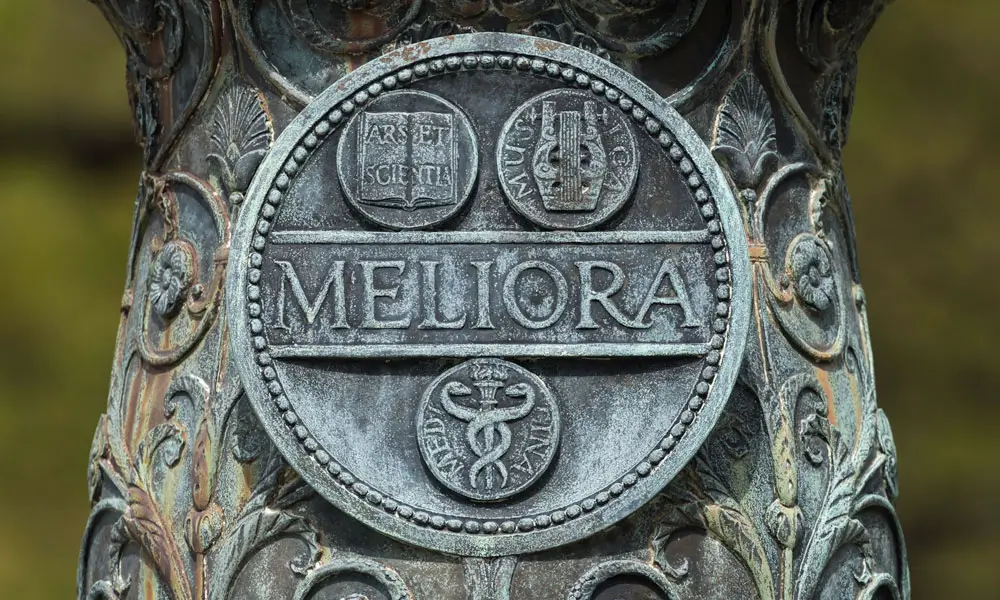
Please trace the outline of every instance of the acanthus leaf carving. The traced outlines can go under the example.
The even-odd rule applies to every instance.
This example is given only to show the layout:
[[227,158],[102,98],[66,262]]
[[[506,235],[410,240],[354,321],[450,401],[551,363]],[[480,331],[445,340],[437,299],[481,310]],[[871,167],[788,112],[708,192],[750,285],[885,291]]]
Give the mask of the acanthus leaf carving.
[[[218,447],[222,447],[236,409],[236,401],[213,399],[212,388],[201,378],[187,372],[173,377],[163,399],[163,415],[168,420],[152,428],[138,445],[126,477],[125,492],[127,502],[116,528],[118,539],[114,564],[120,564],[122,550],[129,540],[135,541],[150,558],[163,584],[167,586],[172,599],[185,600],[206,597],[220,600],[227,598],[239,572],[258,551],[279,538],[294,537],[306,545],[306,551],[288,564],[289,568],[301,578],[316,563],[322,553],[316,532],[306,519],[286,510],[309,495],[310,490],[298,477],[281,480],[284,461],[270,442],[257,456],[247,456],[249,461],[260,460],[266,463],[250,497],[230,525],[215,498],[219,464]],[[191,552],[183,555],[177,529],[156,496],[172,486],[158,471],[159,465],[172,469],[180,463],[182,457],[187,457],[191,496],[184,534]],[[96,597],[118,599],[128,585],[110,581],[95,588]],[[108,459],[98,459],[109,468],[116,468]],[[188,572],[187,557],[192,558],[193,570]],[[192,444],[186,443],[189,435],[194,437]]]
[[289,563],[289,568],[298,575],[303,575],[316,564],[321,554],[316,533],[303,518],[292,515],[284,511],[263,508],[241,517],[219,543],[213,555],[214,563],[209,590],[209,600],[224,600],[228,597],[236,577],[251,556],[270,542],[282,536],[294,536],[306,545],[307,551],[304,555]]
[[169,467],[176,466],[184,447],[184,440],[176,426],[170,423],[162,423],[149,431],[137,448],[135,459],[128,478],[127,500],[128,506],[122,521],[129,538],[137,542],[151,559],[163,582],[169,587],[173,600],[193,600],[187,571],[171,527],[156,499],[152,494],[152,480],[156,457],[162,451],[164,464]]
[[[852,449],[844,440],[841,433],[827,417],[827,396],[813,372],[803,372],[784,381],[776,394],[768,386],[758,392],[768,425],[774,471],[775,500],[763,513],[763,522],[779,545],[778,564],[772,566],[761,532],[742,504],[734,498],[724,478],[713,468],[704,448],[664,493],[671,504],[671,510],[655,531],[652,540],[652,563],[673,579],[687,577],[687,564],[671,565],[666,549],[674,534],[684,527],[701,528],[718,540],[738,558],[752,578],[759,598],[771,600],[813,600],[819,590],[821,578],[837,552],[846,546],[855,545],[861,550],[861,573],[873,569],[868,531],[856,515],[874,505],[887,509],[895,517],[887,499],[868,490],[867,477],[858,476],[864,466],[869,471],[882,469],[883,456],[871,460],[865,441],[860,439]],[[807,528],[798,499],[797,457],[801,454],[811,464],[826,470],[830,476],[814,522]],[[802,402],[810,402],[806,416],[797,417]],[[724,427],[719,432],[723,450],[727,433]],[[780,576],[776,581],[771,569],[776,569]]]
[[667,491],[667,496],[672,502],[672,508],[652,537],[653,562],[669,576],[679,579],[687,575],[687,565],[671,566],[664,553],[675,532],[683,527],[692,526],[705,530],[729,549],[746,568],[752,579],[760,600],[773,600],[777,598],[770,564],[758,529],[739,502],[735,499],[702,451]]
[[[851,453],[840,432],[826,417],[826,404],[818,404],[816,411],[801,422],[800,435],[804,440],[809,437],[816,437],[825,444],[829,470],[830,478],[820,511],[804,549],[796,581],[796,600],[810,600],[814,597],[823,571],[838,549],[848,544],[865,544],[869,537],[863,524],[854,517],[855,500],[859,492],[857,485],[857,473]],[[816,461],[816,454],[810,459]]]

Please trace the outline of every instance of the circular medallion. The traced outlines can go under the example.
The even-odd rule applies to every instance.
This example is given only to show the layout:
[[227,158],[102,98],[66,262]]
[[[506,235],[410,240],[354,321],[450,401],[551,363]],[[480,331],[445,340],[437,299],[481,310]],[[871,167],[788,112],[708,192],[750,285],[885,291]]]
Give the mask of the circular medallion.
[[554,90],[537,96],[518,108],[503,127],[498,144],[497,162],[502,188],[512,207],[520,214],[537,225],[552,229],[586,229],[605,222],[621,209],[633,194],[639,169],[636,142],[626,115],[602,103],[589,92],[574,90]]
[[478,165],[477,141],[467,117],[456,107],[444,99],[425,92],[407,90],[382,94],[361,109],[348,122],[340,139],[337,163],[341,185],[348,201],[359,213],[372,222],[393,229],[417,229],[437,225],[454,216],[469,198],[475,182]]
[[424,462],[438,481],[450,489],[468,498],[481,501],[494,501],[512,496],[528,488],[546,471],[556,452],[559,433],[559,414],[553,395],[541,379],[522,367],[506,361],[494,359],[476,359],[451,368],[434,380],[424,393],[418,413],[417,436]]
[[[226,291],[231,327],[231,349],[249,399],[269,436],[295,470],[324,498],[368,526],[410,544],[465,556],[498,556],[543,550],[587,537],[626,517],[661,491],[709,437],[735,383],[750,322],[750,265],[739,209],[711,152],[687,122],[640,81],[579,48],[519,35],[483,33],[439,38],[390,52],[358,68],[325,91],[286,127],[262,163],[235,224]],[[502,145],[524,147],[523,165],[508,165]],[[474,134],[499,160],[476,161]]]

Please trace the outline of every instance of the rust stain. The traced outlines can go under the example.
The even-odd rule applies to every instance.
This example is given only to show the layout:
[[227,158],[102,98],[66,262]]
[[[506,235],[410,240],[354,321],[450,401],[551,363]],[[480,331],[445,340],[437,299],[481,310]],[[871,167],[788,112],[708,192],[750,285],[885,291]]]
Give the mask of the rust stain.
[[166,397],[166,393],[170,383],[172,372],[168,371],[166,372],[147,374],[147,381],[143,395],[145,399],[153,404],[148,410],[144,411],[149,417],[148,421],[145,425],[147,431],[165,421],[164,412],[164,406]]
[[131,450],[135,445],[135,436],[136,416],[141,400],[143,385],[141,381],[145,376],[145,372],[139,367],[135,375],[131,378],[125,404],[121,409],[122,413],[121,417],[123,422],[123,439],[127,445],[127,449],[131,454]]
[[[212,475],[212,440],[209,432],[210,424],[208,419],[203,419],[200,424],[193,450],[192,487],[192,501],[195,508],[200,511],[204,511],[208,506],[213,494]],[[210,407],[206,407],[205,411],[210,411]]]
[[237,506],[244,506],[249,499],[253,482],[255,479],[254,473],[255,469],[250,465],[241,465],[242,485],[236,492],[237,502]]
[[837,426],[837,416],[834,401],[834,395],[828,372],[818,367],[814,367],[814,371],[819,382],[827,398],[828,418],[831,425]]
[[229,354],[229,335],[228,326],[223,327],[218,356],[219,366],[214,385],[215,393],[221,393],[224,387],[224,383],[227,379],[229,362],[228,358]]
[[750,243],[748,249],[751,262],[766,262],[770,256],[767,248],[765,245],[756,243]]
[[534,44],[537,49],[542,52],[551,52],[557,50],[560,46],[560,44],[549,40],[545,40],[537,37],[534,41]]
[[[860,432],[864,420],[863,413],[863,400],[862,395],[866,392],[860,388],[857,374],[851,374],[850,377],[852,397],[854,398],[855,421],[856,425],[856,433]],[[856,434],[855,437],[855,447],[857,447],[861,440],[861,436]]]
[[431,48],[430,44],[426,41],[422,41],[405,47],[401,52],[403,59],[407,61],[414,61],[419,59],[428,54]]
[[143,565],[142,569],[147,572],[141,577],[142,583],[143,581],[144,593],[143,598],[156,598],[155,577],[150,569],[149,569]]

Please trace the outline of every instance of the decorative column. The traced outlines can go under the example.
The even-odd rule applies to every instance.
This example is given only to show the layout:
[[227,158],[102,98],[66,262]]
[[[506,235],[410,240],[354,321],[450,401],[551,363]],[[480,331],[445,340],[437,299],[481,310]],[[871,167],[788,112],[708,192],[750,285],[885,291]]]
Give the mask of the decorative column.
[[857,49],[883,7],[883,0],[94,0],[126,47],[128,89],[143,157],[107,412],[98,423],[87,472],[92,510],[82,541],[78,598],[420,600],[909,599],[909,580],[903,538],[892,503],[897,491],[895,447],[887,418],[877,405],[865,302],[855,258],[850,200],[840,165],[853,99]]

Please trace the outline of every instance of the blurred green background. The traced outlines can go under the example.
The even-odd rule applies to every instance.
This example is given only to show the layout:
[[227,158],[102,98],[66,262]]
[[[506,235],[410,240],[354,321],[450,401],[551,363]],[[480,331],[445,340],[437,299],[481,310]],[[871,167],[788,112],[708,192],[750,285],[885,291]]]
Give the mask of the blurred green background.
[[[900,455],[901,498],[897,504],[909,547],[914,599],[1000,599],[1000,444],[997,440],[1000,378],[998,301],[1000,262],[1000,198],[996,192],[1000,145],[1000,0],[899,0],[887,10],[862,51],[856,109],[844,162],[854,201],[862,275],[869,300],[880,402],[891,418]],[[73,597],[78,543],[89,508],[86,496],[86,461],[93,429],[104,407],[123,282],[132,204],[139,167],[139,151],[133,146],[124,83],[124,54],[96,9],[83,0],[0,0],[0,253],[5,289],[0,299],[0,597],[26,600]]]

